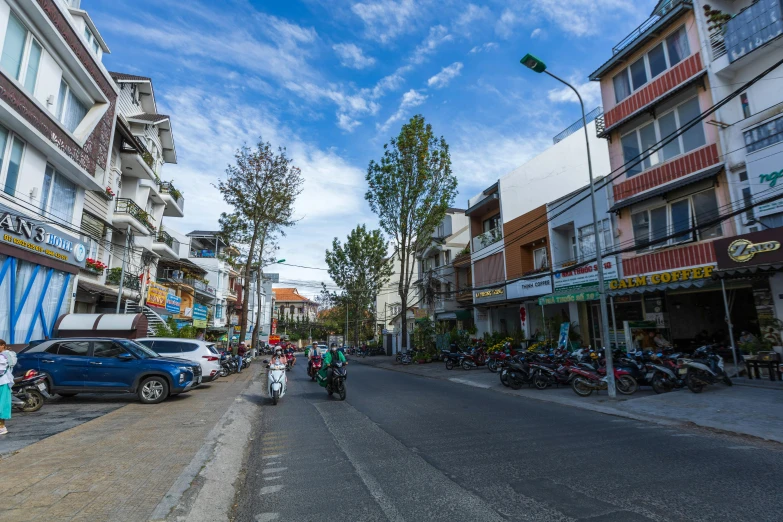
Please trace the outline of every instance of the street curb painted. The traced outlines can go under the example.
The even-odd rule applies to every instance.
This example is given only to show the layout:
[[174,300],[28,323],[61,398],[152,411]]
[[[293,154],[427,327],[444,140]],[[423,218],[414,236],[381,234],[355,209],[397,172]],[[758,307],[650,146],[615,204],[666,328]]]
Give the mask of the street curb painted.
[[405,370],[405,365],[400,365],[400,368],[384,366],[380,364],[370,364],[356,361],[360,364],[384,370],[402,373],[470,386],[482,388],[490,391],[520,398],[537,400],[539,401],[574,407],[603,414],[656,424],[661,426],[687,428],[691,429],[696,428],[705,429],[715,433],[752,438],[761,441],[783,444],[783,434],[778,438],[765,438],[751,434],[722,429],[718,427],[702,424],[691,421],[683,421],[655,415],[639,415],[612,407],[592,404],[573,399],[565,399],[541,394],[541,396],[520,395],[501,386],[491,386],[487,387],[479,383],[468,382],[464,379],[431,375],[425,375]]

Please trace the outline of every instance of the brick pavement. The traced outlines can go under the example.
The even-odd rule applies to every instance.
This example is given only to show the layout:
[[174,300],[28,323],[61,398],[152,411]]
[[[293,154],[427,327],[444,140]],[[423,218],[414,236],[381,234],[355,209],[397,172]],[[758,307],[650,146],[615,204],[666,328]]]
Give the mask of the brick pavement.
[[238,396],[261,370],[261,365],[253,365],[248,371],[222,379],[155,405],[129,404],[117,410],[26,447],[14,454],[0,460],[0,466],[7,473],[0,486],[3,508],[0,512],[0,522],[37,520],[58,521],[145,521],[201,447],[207,435]]

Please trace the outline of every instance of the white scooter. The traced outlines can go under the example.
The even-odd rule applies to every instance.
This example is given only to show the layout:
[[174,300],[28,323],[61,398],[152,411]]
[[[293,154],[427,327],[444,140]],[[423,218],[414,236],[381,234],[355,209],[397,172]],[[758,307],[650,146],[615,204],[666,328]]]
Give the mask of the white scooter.
[[274,406],[278,403],[279,399],[285,395],[287,382],[286,369],[286,364],[284,363],[270,364],[267,359],[263,362],[267,365],[268,369],[267,382],[267,390],[269,395],[272,399]]

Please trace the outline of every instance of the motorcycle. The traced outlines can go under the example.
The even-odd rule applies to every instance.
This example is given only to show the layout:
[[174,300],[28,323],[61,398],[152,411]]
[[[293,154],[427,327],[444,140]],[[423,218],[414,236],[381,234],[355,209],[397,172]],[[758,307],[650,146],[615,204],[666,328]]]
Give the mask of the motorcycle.
[[22,376],[14,379],[12,387],[12,406],[22,412],[34,412],[40,410],[44,403],[44,398],[51,398],[47,391],[46,378],[34,370],[29,370]]
[[291,370],[294,365],[296,361],[296,357],[294,356],[293,352],[288,352],[290,353],[286,353],[286,369],[287,371]]
[[[576,394],[585,397],[591,395],[593,391],[608,390],[608,384],[607,377],[601,375],[600,370],[597,370],[587,364],[579,364],[581,365],[571,367],[570,372],[576,374],[571,382],[572,388]],[[625,370],[614,368],[615,386],[617,392],[626,395],[630,395],[636,392],[638,388],[638,384],[634,378]],[[605,375],[605,368],[603,372]]]
[[714,351],[714,346],[707,345],[697,349],[694,353],[694,359],[682,358],[678,359],[678,374],[681,378],[684,375],[685,382],[689,390],[695,393],[700,393],[707,385],[722,382],[728,386],[732,386],[733,382],[725,372],[723,358]]
[[277,405],[278,402],[285,394],[287,386],[286,364],[279,363],[271,364],[269,360],[264,360],[264,362],[267,366],[268,370],[267,379],[267,392],[272,399],[273,405]]
[[539,362],[533,362],[530,365],[531,374],[530,378],[537,389],[544,389],[552,385],[568,385],[575,377],[569,370],[571,365],[557,364],[547,364]]
[[507,343],[506,348],[504,348],[508,351],[497,351],[490,354],[489,355],[486,362],[486,365],[490,372],[495,373],[501,368],[504,361],[514,356],[517,353],[512,349],[510,349],[510,343]]
[[469,370],[476,367],[485,365],[487,360],[487,354],[480,348],[473,351],[473,353],[468,354],[464,354],[462,358],[460,363],[461,367],[465,370]]
[[323,360],[322,356],[312,357],[308,365],[308,372],[307,370],[308,376],[314,381],[318,372],[322,367]]
[[531,383],[531,375],[530,366],[527,360],[522,355],[518,355],[503,362],[503,366],[500,370],[500,379],[502,384],[515,390],[521,389],[523,385]]
[[686,386],[684,375],[680,376],[677,368],[677,364],[672,361],[681,358],[681,354],[675,354],[664,358],[663,354],[659,353],[652,356],[651,362],[646,366],[647,372],[646,379],[650,382],[654,392],[658,394],[669,392],[675,389],[679,389]]
[[332,363],[332,377],[331,381],[326,383],[326,389],[328,396],[332,396],[335,391],[338,395],[340,400],[345,400],[346,394],[345,382],[347,375],[347,369],[344,363],[338,361]]
[[447,370],[451,370],[455,367],[461,365],[464,354],[461,352],[455,352],[449,353],[446,357],[445,362],[445,366]]

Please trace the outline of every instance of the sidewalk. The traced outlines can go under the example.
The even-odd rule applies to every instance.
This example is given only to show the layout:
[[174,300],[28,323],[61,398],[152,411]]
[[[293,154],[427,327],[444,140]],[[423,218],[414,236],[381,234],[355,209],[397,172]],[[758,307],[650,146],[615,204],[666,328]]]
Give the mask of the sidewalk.
[[202,446],[206,437],[237,397],[261,370],[261,365],[252,365],[249,370],[200,387],[185,394],[171,398],[158,405],[129,404],[93,420],[30,445],[10,456],[0,459],[0,467],[8,472],[0,487],[3,508],[0,512],[0,522],[36,520],[81,521],[120,520],[124,522],[148,520],[158,504]]
[[542,390],[526,387],[517,391],[504,387],[499,381],[499,376],[483,368],[467,371],[460,369],[446,370],[443,363],[400,365],[391,357],[369,357],[360,359],[353,357],[350,361],[389,370],[413,374],[491,390],[496,392],[586,409],[602,413],[673,426],[698,426],[783,443],[783,388],[765,383],[761,386],[734,386],[730,388],[723,385],[709,386],[702,394],[694,394],[686,389],[659,395],[646,386],[632,396],[618,396],[618,400],[610,401],[606,392],[594,393],[588,398],[579,397],[568,387],[553,388]]

